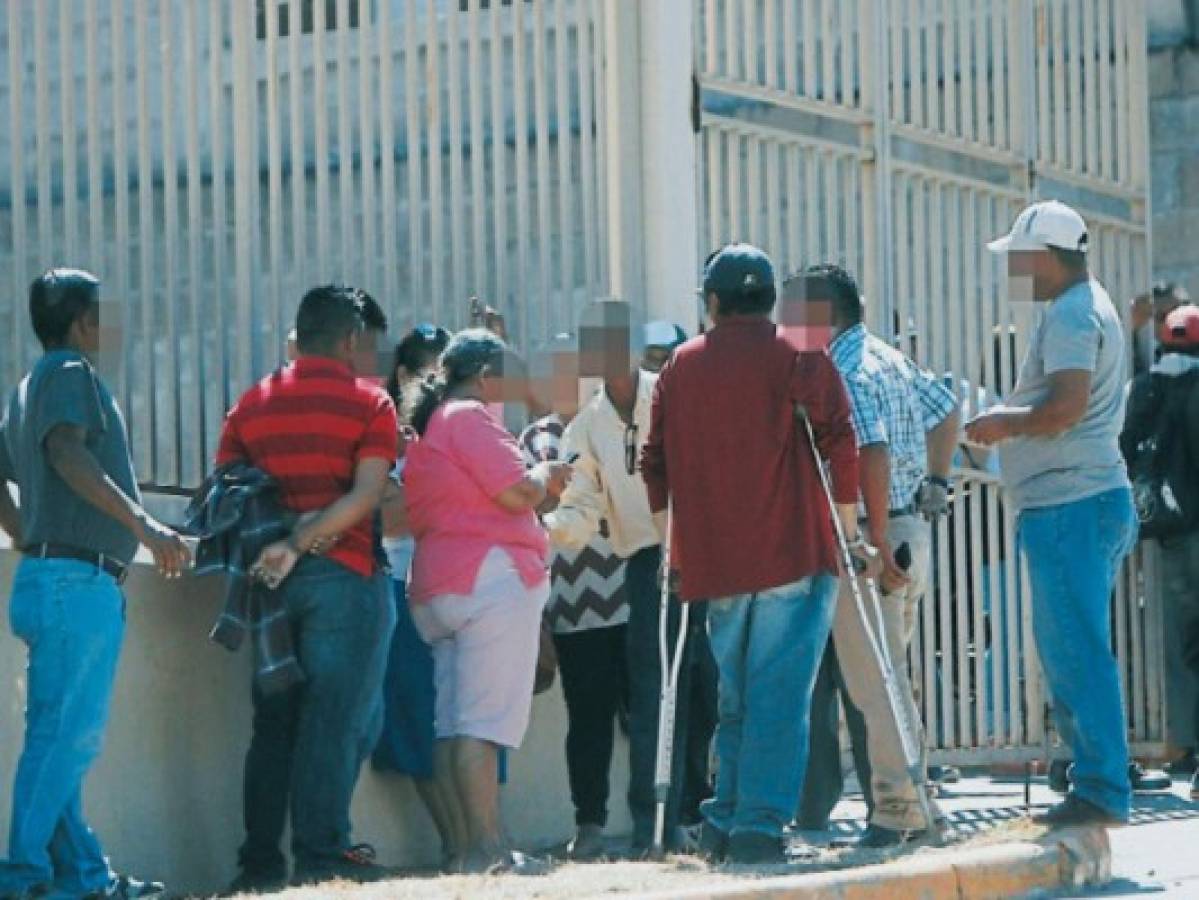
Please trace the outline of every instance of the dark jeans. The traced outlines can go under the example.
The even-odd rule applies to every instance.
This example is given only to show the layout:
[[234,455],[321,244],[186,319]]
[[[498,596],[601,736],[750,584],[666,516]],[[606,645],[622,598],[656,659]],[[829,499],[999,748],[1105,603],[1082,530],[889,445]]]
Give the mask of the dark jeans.
[[565,747],[572,801],[576,811],[576,824],[605,826],[608,817],[609,773],[613,750],[617,712],[627,694],[626,645],[627,625],[620,625],[554,635],[568,717],[568,728]]
[[[659,653],[659,612],[661,589],[658,574],[661,558],[660,547],[641,550],[629,559],[626,574],[630,607],[627,637],[630,695],[629,712],[630,766],[629,806],[634,825],[634,845],[649,845],[652,838],[655,806],[654,782],[661,680]],[[688,632],[679,676],[672,760],[672,783],[666,806],[667,834],[680,823],[687,776],[688,756],[698,765],[698,743],[704,744],[703,773],[693,772],[691,778],[707,782],[706,759],[711,730],[703,740],[697,733],[695,745],[690,742],[693,711],[692,700],[706,673],[695,661],[704,653],[711,655],[706,630],[706,604],[693,603],[690,610]],[[679,627],[680,602],[672,596],[669,611],[669,635],[672,656]],[[705,692],[711,699],[715,692],[709,689]],[[709,714],[712,720],[716,717],[713,709]]]
[[799,827],[806,830],[826,830],[832,812],[842,795],[844,786],[840,755],[838,695],[843,705],[850,737],[854,765],[868,809],[872,810],[871,769],[867,747],[867,735],[865,719],[851,701],[842,676],[834,645],[830,639],[824,653],[813,691],[811,710],[809,757],[796,818]]
[[286,693],[264,696],[255,691],[254,729],[246,761],[243,809],[248,836],[238,856],[243,869],[279,871],[284,865],[279,845],[289,805],[292,825],[292,847],[297,867],[319,866],[321,860],[338,857],[350,844],[349,806],[362,762],[380,723],[382,677],[395,617],[387,578],[380,574],[366,579],[329,559],[303,559],[281,587],[294,630],[298,657],[306,675],[305,683]]

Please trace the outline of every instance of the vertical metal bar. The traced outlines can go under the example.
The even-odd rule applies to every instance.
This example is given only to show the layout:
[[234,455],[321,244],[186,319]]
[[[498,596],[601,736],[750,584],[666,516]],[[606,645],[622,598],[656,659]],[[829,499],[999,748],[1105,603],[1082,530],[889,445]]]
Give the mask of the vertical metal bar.
[[952,0],[941,0],[941,55],[942,59],[941,74],[944,109],[943,128],[945,133],[955,137],[959,135],[956,79],[957,71],[956,46],[956,32],[955,21],[957,16],[956,5]]
[[265,107],[267,139],[267,216],[269,273],[265,287],[269,310],[270,337],[271,343],[266,351],[266,359],[272,362],[282,359],[287,330],[283,320],[280,283],[283,276],[282,247],[282,143],[280,120],[279,64],[278,55],[279,21],[277,4],[272,1],[265,4]]
[[766,241],[767,251],[775,259],[781,261],[787,259],[781,236],[782,215],[779,200],[785,196],[780,178],[779,156],[782,148],[778,140],[767,139],[763,143],[766,160],[765,196],[767,201],[766,218]]
[[1114,76],[1116,97],[1113,129],[1116,145],[1116,169],[1115,176],[1118,181],[1128,183],[1131,179],[1131,148],[1132,136],[1130,123],[1133,119],[1130,103],[1129,76],[1129,58],[1131,43],[1129,32],[1130,11],[1127,3],[1116,0],[1114,4],[1115,66]]
[[[314,87],[313,93],[315,146],[316,192],[316,248],[317,268],[316,281],[327,284],[331,279],[329,259],[330,223],[329,147],[328,96],[327,76],[328,72],[328,57],[325,49],[326,19],[325,3],[317,2],[312,5],[313,19],[312,45],[313,49]],[[300,19],[295,20],[298,31]]]
[[339,213],[338,231],[340,251],[336,264],[337,277],[344,282],[353,280],[355,267],[352,262],[356,248],[361,248],[361,241],[355,226],[355,194],[353,182],[354,144],[350,113],[350,71],[348,0],[335,0],[335,40],[337,88],[336,113],[337,120],[336,131]]
[[51,172],[51,161],[52,157],[50,128],[49,71],[51,67],[48,48],[47,3],[34,3],[34,17],[35,151],[36,195],[38,232],[37,245],[41,259],[55,259],[61,251],[57,244],[52,223],[53,202]]
[[[725,68],[724,77],[731,80],[737,80],[740,76],[738,45],[736,37],[740,30],[738,26],[737,7],[738,0],[724,0],[725,24],[724,30],[725,60]],[[748,72],[749,59],[746,59],[746,71]]]
[[470,194],[469,215],[472,227],[470,250],[473,274],[471,292],[487,296],[493,293],[492,286],[488,284],[488,274],[494,270],[487,257],[486,246],[487,217],[488,213],[485,188],[486,134],[484,130],[482,87],[483,73],[481,43],[481,5],[478,0],[469,0],[467,7],[467,48],[469,131],[469,143],[465,145],[470,155]]
[[763,39],[765,46],[765,70],[764,87],[775,89],[780,87],[778,64],[779,58],[779,44],[780,38],[787,40],[787,34],[780,35],[778,30],[777,11],[777,0],[764,0],[763,25]]
[[1069,83],[1069,105],[1067,109],[1070,129],[1070,141],[1069,168],[1075,172],[1081,172],[1083,168],[1083,97],[1081,48],[1082,38],[1082,23],[1079,5],[1066,8],[1066,28],[1063,40],[1057,42],[1059,51],[1065,53],[1068,61]]
[[[505,44],[501,24],[505,13],[494,7],[490,13],[489,52],[491,91],[490,119],[492,152],[492,198],[494,289],[496,303],[506,310],[512,299],[509,283],[508,223],[509,217],[507,166],[508,145],[507,136],[507,120],[505,107],[504,54]],[[590,140],[590,71],[580,71],[580,92],[587,99],[580,104],[580,115],[586,135]],[[580,21],[579,32],[581,41],[587,32],[589,16],[585,4],[580,4],[577,9]],[[584,227],[593,235],[595,226],[593,206],[586,209],[584,214],[588,219]],[[589,266],[594,264],[592,245],[589,240],[587,244]],[[590,164],[590,143],[585,143],[586,164]],[[591,186],[585,183],[584,190]]]
[[787,250],[788,268],[793,272],[799,270],[805,262],[802,234],[802,209],[803,195],[801,189],[801,169],[802,163],[799,145],[792,140],[781,145],[782,162],[784,169],[786,186],[787,240]]
[[761,81],[759,77],[759,57],[756,25],[757,21],[756,8],[759,0],[740,0],[742,19],[741,35],[743,42],[742,54],[744,71],[743,76],[746,83],[757,85]]
[[719,72],[718,44],[719,36],[719,24],[717,20],[717,0],[704,0],[703,25],[703,41],[701,55],[702,70],[705,75],[711,77],[716,76]]
[[154,325],[155,289],[156,230],[153,212],[153,185],[149,174],[152,170],[151,131],[149,100],[149,72],[146,0],[138,0],[135,6],[135,30],[137,121],[137,184],[138,206],[137,241],[139,264],[138,300],[139,305],[141,365],[137,380],[141,393],[138,404],[131,404],[131,409],[141,409],[142,417],[132,412],[130,418],[139,423],[134,430],[134,456],[141,478],[158,482],[158,462],[155,452],[155,436],[159,429],[155,399],[157,392],[157,374],[155,364],[155,345],[157,332]]
[[1088,175],[1098,176],[1099,172],[1098,150],[1099,138],[1098,130],[1099,111],[1098,107],[1099,85],[1098,61],[1096,56],[1097,36],[1096,6],[1101,0],[1093,0],[1093,2],[1082,4],[1083,20],[1084,91],[1083,124],[1085,132],[1085,170]]
[[1131,110],[1129,125],[1131,140],[1131,183],[1140,190],[1148,186],[1148,152],[1149,134],[1147,52],[1147,36],[1146,7],[1141,4],[1133,4],[1126,10],[1130,20],[1129,49],[1130,56],[1129,69],[1129,91]]
[[[887,237],[892,242],[895,265],[894,285],[892,289],[893,307],[896,313],[897,334],[901,336],[906,334],[911,313],[911,239],[909,224],[910,209],[908,202],[910,179],[905,175],[896,173],[893,177],[894,191],[893,203],[897,211],[893,218],[894,224],[894,234]],[[900,348],[908,352],[906,344]]]
[[[78,49],[76,42],[59,39],[59,52],[61,107],[60,125],[63,156],[63,173],[62,186],[64,217],[64,228],[63,255],[73,265],[78,265],[78,205],[77,128],[75,110],[75,73],[74,56]],[[72,4],[67,0],[59,0],[59,35],[72,34]]]
[[[605,73],[607,52],[607,41],[602,9],[599,0],[589,0],[596,48],[596,60],[593,67],[594,93],[596,108],[596,138],[598,173],[598,233],[600,278],[599,287],[601,294],[609,296],[611,280],[608,272],[609,250],[609,193],[606,187],[609,178],[607,137],[609,117],[614,114],[607,102]],[[711,51],[714,63],[717,49],[714,44]]]
[[724,139],[722,131],[716,126],[710,125],[704,128],[708,164],[704,179],[708,187],[708,245],[704,247],[701,259],[706,258],[707,254],[719,246],[723,238],[723,206],[722,189],[725,182],[722,168]]
[[442,161],[444,153],[444,140],[442,122],[441,66],[440,39],[437,14],[428,6],[426,13],[426,108],[428,119],[428,191],[430,210],[429,246],[432,301],[431,314],[435,323],[453,328],[456,319],[447,319],[444,310],[446,287],[444,203],[445,194]]
[[[27,270],[28,262],[27,233],[27,199],[25,179],[24,144],[25,124],[23,107],[24,81],[24,45],[20,3],[7,3],[9,111],[11,210],[11,229],[13,245],[13,260],[11,268],[11,296],[15,299],[25,295],[30,274]],[[26,356],[25,329],[19,322],[14,301],[11,333],[12,369],[3,373],[16,382]]]
[[[979,142],[979,134],[982,129],[980,123],[985,114],[985,95],[978,86],[983,80],[986,64],[986,54],[977,52],[985,37],[985,10],[968,8],[957,10],[957,62],[960,81],[960,136],[967,141]],[[977,103],[979,123],[975,120],[976,99],[982,101]]]
[[[309,282],[312,257],[306,235],[309,216],[307,206],[307,157],[304,122],[304,75],[299,52],[300,46],[301,0],[290,0],[288,11],[289,32],[288,41],[289,101],[289,187],[291,198],[292,251],[291,268],[295,282],[295,295]],[[314,72],[323,65],[315,56],[313,66]],[[321,92],[315,91],[316,96],[321,96]]]
[[[106,259],[103,249],[103,150],[99,125],[100,103],[96,32],[98,27],[96,0],[84,0],[84,20],[85,40],[84,44],[85,86],[85,112],[88,214],[87,244],[82,255],[88,266],[97,270]],[[12,208],[16,209],[17,204],[15,196]]]
[[1048,43],[1053,48],[1052,64],[1053,100],[1051,119],[1054,126],[1053,153],[1047,160],[1062,169],[1068,168],[1067,137],[1068,111],[1066,105],[1067,64],[1066,51],[1065,10],[1066,0],[1048,0],[1052,5],[1052,26]]
[[925,37],[925,88],[927,108],[927,126],[931,131],[938,132],[944,128],[944,120],[942,116],[942,98],[940,89],[941,75],[940,77],[939,30],[940,8],[946,0],[924,0],[925,15],[922,24]]
[[[521,312],[522,346],[530,347],[530,311],[533,306],[528,274],[530,259],[529,235],[531,231],[529,185],[529,126],[527,108],[527,71],[524,3],[514,5],[513,52],[515,167],[513,176],[516,194],[516,219],[517,261],[516,284],[517,295],[526,301],[520,304]],[[605,118],[601,105],[600,122]],[[602,154],[604,142],[601,138],[600,145]],[[601,203],[606,193],[601,190]]]
[[193,356],[192,380],[180,416],[182,422],[190,423],[198,439],[188,448],[186,469],[189,485],[193,478],[206,471],[211,443],[214,437],[209,432],[204,395],[210,388],[206,378],[207,358],[205,343],[205,328],[201,320],[201,238],[205,231],[202,204],[202,183],[203,175],[200,148],[200,83],[197,12],[194,4],[183,4],[183,42],[185,98],[185,134],[187,217],[186,233],[187,247],[187,326],[189,333],[187,344]]
[[[887,55],[889,45],[885,31],[889,23],[889,7],[881,7],[872,0],[859,0],[852,16],[843,8],[841,14],[847,23],[843,33],[846,44],[844,51],[850,56],[846,103],[859,109],[873,112],[879,107],[890,108],[887,103],[889,63]],[[886,10],[876,18],[876,9]]]
[[573,132],[571,120],[567,50],[569,40],[564,0],[556,0],[554,20],[554,49],[556,84],[555,89],[556,111],[558,182],[560,277],[561,293],[550,320],[554,332],[574,326],[573,304],[575,284],[573,235],[575,231],[572,194],[574,190],[573,157]]
[[[797,53],[800,38],[796,14],[796,3],[803,0],[783,0],[782,33],[781,37],[783,46],[783,74],[782,89],[789,95],[793,96],[799,94],[799,77]],[[708,0],[710,10],[714,0]],[[713,40],[709,35],[709,44]]]
[[[1004,112],[992,103],[999,84],[1006,77],[1002,67],[996,66],[989,77],[988,37],[1001,48],[1004,37],[1002,32],[991,29],[991,18],[985,8],[976,12],[972,30],[973,49],[970,53],[970,77],[974,86],[975,96],[973,104],[975,123],[968,133],[970,139],[981,144],[994,147],[997,143],[994,137],[995,127],[992,123],[992,118],[998,119]],[[1003,4],[997,2],[991,9],[1004,9]]]
[[746,196],[747,202],[746,214],[748,225],[748,238],[750,243],[760,246],[763,234],[762,225],[762,184],[761,161],[763,142],[756,134],[746,134],[745,141],[748,156],[746,170],[748,183]]
[[926,101],[925,83],[927,79],[926,70],[926,59],[923,49],[923,37],[924,25],[922,7],[925,0],[902,0],[908,23],[907,41],[908,45],[908,63],[907,67],[909,84],[908,93],[910,97],[910,123],[916,127],[923,129],[926,123],[925,107]]
[[[1039,151],[1035,158],[1037,162],[1052,163],[1055,157],[1056,149],[1054,113],[1056,108],[1058,92],[1055,74],[1060,72],[1055,60],[1052,64],[1049,52],[1050,32],[1050,5],[1053,0],[1034,0],[1037,4],[1034,30],[1037,55],[1035,78],[1037,85],[1036,123],[1039,136]],[[1017,66],[1015,72],[1022,72],[1021,67]],[[1018,95],[1013,93],[1014,105]],[[1051,73],[1051,63],[1055,69]],[[1014,123],[1020,120],[1015,116]]]
[[725,134],[726,142],[728,189],[728,205],[729,211],[727,232],[730,241],[740,239],[740,235],[744,234],[743,227],[745,212],[742,202],[742,177],[741,173],[742,141],[741,133],[730,127]]
[[546,337],[552,316],[550,237],[552,233],[551,204],[551,173],[549,151],[549,116],[546,84],[549,80],[546,38],[545,0],[533,0],[534,14],[534,111],[536,140],[535,153],[535,181],[537,192],[537,232],[540,317],[538,339]]
[[[370,22],[369,4],[360,4],[358,34],[358,90],[357,103],[359,134],[359,180],[358,201],[360,205],[361,239],[359,246],[359,271],[354,275],[360,285],[377,295],[379,290],[378,269],[381,256],[377,240],[376,199],[379,193],[376,183],[376,154],[373,89],[376,66],[372,49],[372,34],[384,31],[382,24]],[[381,299],[386,309],[392,301],[389,296]],[[345,25],[349,29],[350,22],[348,16]]]
[[592,21],[588,6],[581,3],[576,9],[576,33],[578,37],[577,64],[579,115],[579,136],[584,265],[584,282],[587,300],[597,297],[599,279],[597,271],[599,260],[595,195],[598,186],[594,161],[594,140],[592,124],[595,116],[592,94],[592,69],[600,64],[594,53],[591,37]]
[[445,17],[447,25],[447,74],[449,141],[450,208],[449,221],[451,237],[451,278],[452,290],[451,321],[462,321],[465,297],[482,289],[481,285],[465,283],[468,276],[473,282],[473,275],[468,275],[466,268],[466,217],[463,155],[464,149],[461,73],[461,37],[458,4],[452,3],[445,7]]
[[822,82],[820,99],[827,103],[833,104],[837,103],[836,82],[837,75],[836,62],[836,43],[835,39],[836,27],[834,16],[835,0],[821,0],[820,36],[822,69]]
[[816,12],[817,0],[797,0],[801,3],[802,19],[802,48],[803,80],[802,95],[809,99],[818,99],[819,95],[817,88],[817,70],[819,58],[819,27]]
[[252,37],[254,33],[253,7],[234,4],[231,22],[233,70],[234,223],[235,241],[235,324],[239,338],[236,348],[234,374],[238,386],[247,386],[253,378],[256,346],[258,340],[253,313],[254,277],[254,260],[258,258],[256,250],[256,230],[254,220],[258,157],[253,135],[256,100],[256,82],[252,66]]
[[[178,181],[174,113],[174,74],[177,65],[171,16],[172,0],[161,0],[159,7],[159,34],[163,192],[163,224],[162,285],[165,315],[165,332],[161,349],[166,358],[161,368],[165,376],[166,385],[156,384],[154,402],[159,408],[161,427],[155,432],[156,454],[161,464],[156,478],[161,484],[182,485],[182,401],[180,383],[181,367],[190,367],[190,362],[182,352],[178,319],[179,293],[177,285],[178,203]],[[161,325],[154,334],[162,334]]]
[[[380,159],[381,188],[380,192],[384,301],[397,325],[401,320],[397,247],[397,220],[399,201],[396,167],[395,102],[393,75],[392,26],[390,4],[384,3],[378,6],[379,99]],[[405,12],[404,31],[404,94],[406,121],[404,164],[409,172],[416,171],[416,183],[419,191],[421,163],[421,145],[415,93],[420,90],[415,58],[409,59],[409,52],[416,43],[415,17]],[[426,294],[418,288],[423,267],[424,251],[419,234],[420,206],[413,193],[409,190],[408,201],[409,222],[417,221],[417,231],[408,233],[409,303],[427,302]]]
[[[1007,102],[1009,82],[1013,87],[1010,96],[1027,105],[1031,100],[1015,90],[1017,73],[1024,74],[1021,36],[1024,36],[1023,15],[1026,8],[1023,0],[1011,0],[1007,3],[994,2],[992,8],[990,43],[992,73],[988,92],[984,78],[979,77],[980,91],[990,93],[991,137],[983,137],[980,130],[980,141],[989,142],[998,149],[1008,149],[1014,145],[1008,143],[1008,116],[1014,117],[1014,111],[1009,110]],[[985,121],[981,100],[979,107],[980,125]],[[980,59],[985,59],[985,53],[980,50]]]
[[[838,36],[840,63],[839,103],[849,108],[855,106],[854,91],[856,63],[854,48],[854,28],[853,13],[856,8],[850,3],[843,2],[838,5]],[[864,91],[868,90],[869,79],[861,82]],[[862,21],[857,24],[862,28]]]
[[904,37],[908,19],[908,0],[899,0],[884,7],[888,13],[889,63],[888,67],[890,83],[890,114],[893,122],[902,123],[910,121],[905,105],[905,87],[910,73],[904,59]]
[[831,151],[823,151],[820,156],[824,190],[824,213],[822,217],[825,227],[824,239],[825,243],[825,258],[844,259],[845,249],[842,237],[845,213],[839,202],[839,198],[846,196],[840,184],[839,157]]
[[1112,114],[1112,38],[1111,29],[1112,23],[1111,0],[1099,0],[1098,21],[1098,106],[1099,165],[1098,176],[1106,180],[1113,179],[1115,170],[1113,149]]

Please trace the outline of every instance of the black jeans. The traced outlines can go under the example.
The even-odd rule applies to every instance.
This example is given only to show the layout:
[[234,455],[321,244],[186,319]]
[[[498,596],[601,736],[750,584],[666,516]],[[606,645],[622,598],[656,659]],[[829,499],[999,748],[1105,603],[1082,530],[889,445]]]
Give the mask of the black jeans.
[[295,739],[298,723],[302,685],[273,695],[264,695],[255,684],[252,689],[253,713],[251,743],[246,756],[243,787],[243,817],[247,836],[239,851],[239,866],[247,872],[286,877],[286,860],[280,848],[288,813]]
[[576,813],[576,824],[604,826],[608,818],[609,777],[618,711],[627,693],[626,642],[627,625],[622,624],[554,636],[568,717],[568,728],[565,747],[571,795]]
[[865,719],[850,699],[843,680],[834,645],[830,639],[824,653],[813,692],[811,704],[810,739],[808,764],[796,816],[798,827],[807,830],[826,830],[829,818],[843,791],[839,735],[838,694],[844,706],[855,768],[867,806],[872,810],[871,769],[867,748],[867,734]]
[[[629,559],[626,574],[630,608],[627,637],[630,694],[629,713],[630,767],[629,806],[634,825],[634,846],[647,846],[652,839],[655,805],[654,783],[661,679],[659,655],[659,612],[661,588],[658,578],[661,554],[658,546],[640,551]],[[706,630],[706,605],[693,602],[690,609],[688,631],[679,675],[672,761],[672,782],[666,806],[666,836],[680,823],[688,771],[688,758],[693,759],[691,779],[707,782],[707,746],[711,738],[709,723],[715,720],[714,706],[707,721],[699,724],[708,727],[706,740],[698,733],[695,744],[690,743],[693,699],[705,673],[695,663],[703,654],[711,655]],[[671,654],[678,634],[681,607],[677,598],[671,597],[668,618]],[[705,691],[698,701],[701,706],[713,702],[715,691]],[[703,772],[696,772],[701,755]],[[697,745],[703,743],[703,754],[698,753]]]

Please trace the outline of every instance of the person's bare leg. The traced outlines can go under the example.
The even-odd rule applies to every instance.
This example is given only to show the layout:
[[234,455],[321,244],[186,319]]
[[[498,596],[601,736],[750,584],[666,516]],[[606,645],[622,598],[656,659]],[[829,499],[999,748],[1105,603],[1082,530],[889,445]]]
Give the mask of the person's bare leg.
[[505,861],[507,848],[500,820],[497,746],[489,742],[469,737],[461,737],[455,740],[454,765],[459,801],[465,815],[469,837],[469,846],[464,862],[464,869],[468,871],[483,871],[496,864]]
[[[425,783],[429,797],[435,798],[434,803],[440,809],[448,838],[443,840],[447,852],[444,864],[447,869],[452,870],[460,866],[469,846],[469,835],[466,816],[460,801],[456,775],[455,748],[458,738],[437,740],[434,750],[434,780]],[[437,815],[430,804],[430,811],[437,823]],[[422,790],[422,798],[427,795]]]
[[446,869],[453,868],[461,857],[464,849],[458,842],[458,838],[450,818],[450,813],[436,781],[432,779],[414,779],[415,788],[436,828],[442,847],[442,867]]

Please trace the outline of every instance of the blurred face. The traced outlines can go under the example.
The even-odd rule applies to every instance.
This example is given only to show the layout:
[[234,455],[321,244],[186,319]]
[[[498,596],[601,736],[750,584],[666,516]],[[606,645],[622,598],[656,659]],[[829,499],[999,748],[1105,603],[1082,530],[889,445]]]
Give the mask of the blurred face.
[[813,284],[800,278],[785,283],[781,302],[778,307],[778,321],[788,342],[799,350],[812,350],[826,348],[834,336],[833,321],[833,304],[831,298],[825,297],[815,290]]
[[1061,294],[1063,288],[1069,280],[1070,274],[1053,253],[1046,249],[1008,251],[1007,258],[1009,299],[1014,302],[1022,301],[1043,302],[1051,301]]
[[101,322],[101,314],[100,303],[92,303],[89,309],[75,320],[71,327],[69,334],[70,341],[77,350],[89,358],[95,360],[104,352],[106,342]]
[[479,377],[481,396],[485,404],[502,404],[512,402],[524,402],[527,395],[528,379],[521,364],[506,349],[503,360],[485,368]]
[[350,366],[357,376],[378,381],[382,379],[380,374],[383,370],[381,363],[379,351],[379,343],[380,333],[373,330],[363,330],[358,333],[356,342],[351,352]]
[[579,358],[579,375],[606,378],[626,377],[633,369],[630,351],[630,333],[628,327],[618,326],[607,326],[603,327],[584,327],[580,329],[579,340],[580,353]]

